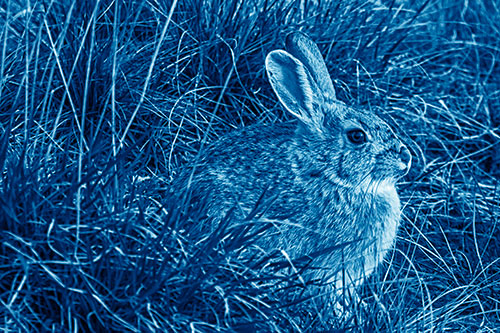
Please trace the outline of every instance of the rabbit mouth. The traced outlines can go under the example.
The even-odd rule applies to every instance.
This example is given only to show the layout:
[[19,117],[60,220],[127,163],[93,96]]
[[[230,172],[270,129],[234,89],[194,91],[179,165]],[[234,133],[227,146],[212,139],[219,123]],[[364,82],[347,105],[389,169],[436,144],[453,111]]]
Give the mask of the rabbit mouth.
[[402,145],[400,151],[400,158],[399,163],[398,163],[402,174],[401,177],[405,176],[409,171],[411,167],[412,158],[411,154],[409,150],[406,146]]
[[404,161],[400,161],[398,162],[399,172],[399,177],[403,177],[407,175],[408,174],[411,167],[411,157],[410,159],[406,161],[406,164]]
[[400,177],[402,177],[406,176],[409,172],[411,166],[411,162],[407,164],[402,163],[398,163],[400,164]]

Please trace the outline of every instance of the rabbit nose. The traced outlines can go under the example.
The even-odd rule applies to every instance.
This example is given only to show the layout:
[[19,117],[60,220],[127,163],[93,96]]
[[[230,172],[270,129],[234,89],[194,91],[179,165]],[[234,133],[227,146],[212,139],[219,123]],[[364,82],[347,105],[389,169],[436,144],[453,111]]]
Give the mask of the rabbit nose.
[[399,150],[399,154],[402,162],[406,167],[406,171],[408,171],[410,168],[411,164],[411,160],[412,158],[409,150],[404,144],[400,144]]

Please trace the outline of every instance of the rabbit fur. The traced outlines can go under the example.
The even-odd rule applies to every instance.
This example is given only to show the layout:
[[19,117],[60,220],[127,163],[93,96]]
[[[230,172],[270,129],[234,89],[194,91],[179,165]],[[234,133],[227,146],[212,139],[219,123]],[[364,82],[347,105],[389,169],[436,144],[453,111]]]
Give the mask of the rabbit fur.
[[[296,122],[248,126],[227,134],[207,147],[195,162],[184,168],[172,185],[175,191],[191,191],[193,201],[206,199],[206,213],[216,221],[223,217],[231,207],[236,207],[236,214],[243,218],[251,210],[262,195],[273,200],[260,219],[274,224],[259,241],[261,248],[285,250],[291,259],[310,255],[316,269],[311,276],[315,278],[327,278],[335,288],[342,288],[344,283],[354,286],[362,282],[381,262],[394,241],[400,221],[400,202],[395,186],[396,181],[407,173],[411,163],[411,155],[387,124],[372,112],[350,107],[336,99],[333,84],[317,45],[302,33],[293,33],[286,38],[286,50],[275,50],[269,53],[265,62],[270,83],[284,108],[297,118]],[[315,253],[331,247],[335,248],[314,258]]]

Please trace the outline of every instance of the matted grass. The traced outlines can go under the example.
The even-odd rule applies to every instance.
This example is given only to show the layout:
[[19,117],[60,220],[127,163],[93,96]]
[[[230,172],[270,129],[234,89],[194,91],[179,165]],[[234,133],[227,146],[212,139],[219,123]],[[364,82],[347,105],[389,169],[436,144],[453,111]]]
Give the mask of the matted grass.
[[[6,331],[199,331],[228,330],[285,331],[351,330],[358,331],[493,331],[500,326],[500,192],[500,9],[495,1],[266,1],[262,0],[109,1],[38,1],[4,0],[0,2],[0,239],[0,326]],[[217,230],[203,235],[191,231],[197,223],[207,223],[200,212],[183,215],[164,196],[177,172],[204,144],[237,127],[259,122],[272,123],[287,119],[265,77],[263,64],[267,52],[282,46],[285,34],[300,29],[315,39],[326,58],[339,98],[346,103],[375,110],[390,121],[413,152],[413,171],[398,185],[405,213],[396,246],[384,265],[360,290],[360,303],[353,304],[345,317],[336,316],[329,305],[300,295],[306,286],[297,275],[278,268],[284,259],[282,253],[262,253],[251,241],[266,231],[234,220],[230,211]]]

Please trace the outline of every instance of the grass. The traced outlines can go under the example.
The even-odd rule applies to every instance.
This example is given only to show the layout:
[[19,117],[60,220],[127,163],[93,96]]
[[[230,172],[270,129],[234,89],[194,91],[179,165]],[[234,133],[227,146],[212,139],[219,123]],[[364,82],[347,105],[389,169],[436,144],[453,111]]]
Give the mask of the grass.
[[[0,2],[0,241],[0,326],[5,331],[211,331],[215,330],[300,331],[339,330],[368,331],[495,331],[500,325],[500,186],[500,22],[500,9],[495,1],[279,1],[198,0],[172,1],[37,1],[7,0]],[[262,253],[251,241],[266,231],[247,224],[236,223],[229,212],[216,231],[201,234],[194,232],[198,223],[207,223],[200,214],[183,215],[172,207],[178,204],[165,200],[169,182],[202,145],[241,125],[280,122],[288,117],[282,111],[265,77],[263,65],[266,53],[281,46],[286,32],[302,30],[316,40],[326,58],[339,98],[347,103],[376,110],[392,123],[412,151],[414,162],[412,172],[400,183],[399,190],[404,208],[404,219],[395,248],[382,268],[360,290],[362,304],[353,304],[347,317],[336,317],[329,306],[301,294],[304,284],[298,277],[277,268],[283,259],[280,253]]]

